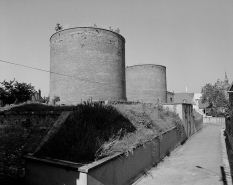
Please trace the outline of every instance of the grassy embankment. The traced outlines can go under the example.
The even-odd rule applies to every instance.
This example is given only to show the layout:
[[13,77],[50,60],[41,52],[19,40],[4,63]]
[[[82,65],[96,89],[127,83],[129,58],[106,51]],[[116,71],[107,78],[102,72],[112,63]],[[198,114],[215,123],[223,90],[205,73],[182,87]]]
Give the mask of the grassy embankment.
[[[21,124],[17,124],[17,117],[15,121],[11,122],[4,120],[4,116],[1,116],[0,119],[0,174],[10,175],[16,177],[22,177],[24,174],[24,161],[23,156],[28,153],[32,153],[40,143],[47,133],[50,128],[53,124],[55,120],[56,116],[50,118],[40,119],[38,124],[29,126],[31,128],[25,128],[25,126]],[[11,113],[15,113],[23,111],[30,112],[43,111],[47,112],[48,111],[62,111],[65,109],[72,110],[73,106],[66,107],[56,106],[49,106],[41,104],[22,104],[10,106],[0,107],[0,114],[6,113],[7,114]]]
[[[39,157],[47,157],[65,160],[69,160],[75,162],[90,162],[116,153],[125,152],[123,153],[133,152],[134,148],[156,137],[161,137],[161,133],[170,129],[176,127],[180,137],[182,137],[183,131],[183,127],[182,122],[179,117],[175,112],[168,109],[164,109],[161,105],[143,104],[116,104],[109,106],[93,103],[88,103],[76,106],[52,106],[37,104],[26,104],[13,107],[7,111],[73,111],[68,119],[61,127],[57,134],[48,141],[35,155]],[[41,130],[32,125],[30,132],[26,129],[19,126],[12,126],[2,127],[0,141],[2,154],[4,157],[0,164],[0,168],[5,166],[5,171],[1,168],[0,172],[16,175],[24,173],[23,169],[24,161],[22,156],[28,152],[33,153],[36,148],[47,133],[47,130]]]
[[88,104],[78,105],[67,120],[62,126],[55,136],[48,140],[35,155],[39,157],[47,157],[77,162],[88,162],[96,160],[100,158],[118,153],[123,153],[133,152],[133,149],[158,136],[161,136],[162,132],[166,131],[176,126],[180,137],[182,137],[183,125],[179,117],[175,112],[168,109],[164,109],[162,105],[142,104],[118,104],[110,106],[107,106],[96,103],[86,103]]

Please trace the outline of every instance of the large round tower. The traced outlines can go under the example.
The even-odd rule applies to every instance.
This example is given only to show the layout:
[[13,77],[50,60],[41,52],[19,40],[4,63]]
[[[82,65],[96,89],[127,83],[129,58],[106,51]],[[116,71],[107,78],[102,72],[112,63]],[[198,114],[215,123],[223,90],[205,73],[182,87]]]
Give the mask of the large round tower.
[[167,93],[166,72],[166,68],[165,66],[150,64],[145,64],[143,65],[138,65],[126,67],[126,82],[127,100],[130,101],[140,101],[148,103],[156,103],[159,101],[166,103],[167,99]]
[[59,31],[52,35],[50,39],[50,67],[51,71],[50,78],[50,97],[59,96],[60,98],[60,103],[69,104],[73,104],[90,99],[98,101],[99,100],[126,100],[125,73],[125,41],[124,37],[115,32],[103,29],[91,27],[77,27]]

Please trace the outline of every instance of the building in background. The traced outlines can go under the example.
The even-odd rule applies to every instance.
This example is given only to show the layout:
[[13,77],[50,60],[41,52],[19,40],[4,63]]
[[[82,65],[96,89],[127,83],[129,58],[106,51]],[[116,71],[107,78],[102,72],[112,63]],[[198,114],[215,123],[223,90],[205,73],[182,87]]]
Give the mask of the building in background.
[[206,110],[208,107],[209,106],[208,103],[204,103],[203,105],[202,100],[202,94],[200,93],[189,93],[185,92],[183,93],[175,93],[174,99],[174,103],[188,103],[193,105],[193,109],[194,109],[200,114],[204,116],[206,116]]
[[187,103],[195,105],[196,104],[194,98],[194,93],[189,93],[186,92],[182,93],[175,93],[174,98],[174,103]]
[[174,97],[175,93],[173,92],[171,92],[167,91],[167,103],[174,103]]

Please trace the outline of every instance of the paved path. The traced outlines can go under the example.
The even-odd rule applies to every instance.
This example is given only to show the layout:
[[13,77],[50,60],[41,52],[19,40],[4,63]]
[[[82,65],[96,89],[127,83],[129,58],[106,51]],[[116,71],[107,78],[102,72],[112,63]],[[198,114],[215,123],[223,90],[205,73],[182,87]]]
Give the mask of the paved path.
[[198,185],[223,185],[222,177],[221,172],[221,166],[223,166],[222,158],[221,141],[221,128],[224,126],[221,124],[209,124],[205,125],[203,129],[192,137],[183,145],[179,147],[168,157],[156,167],[152,169],[145,175],[133,184],[135,185]]

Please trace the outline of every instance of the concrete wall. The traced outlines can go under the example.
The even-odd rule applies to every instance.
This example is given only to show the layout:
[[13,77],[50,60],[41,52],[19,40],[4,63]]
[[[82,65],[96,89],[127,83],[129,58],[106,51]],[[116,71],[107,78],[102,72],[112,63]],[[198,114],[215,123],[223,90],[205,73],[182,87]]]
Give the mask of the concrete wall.
[[233,148],[233,110],[231,110],[230,116],[225,118],[225,131],[227,135],[229,142],[232,148]]
[[195,127],[194,121],[193,118],[193,108],[191,104],[182,104],[182,109],[183,109],[182,113],[183,119],[182,119],[185,124],[184,125],[185,130],[187,135],[187,137],[189,137],[195,133],[196,132]]
[[[125,39],[120,35],[114,32],[108,30],[90,27],[79,27],[62,30],[56,33],[51,36],[50,43],[51,50],[50,51],[50,71],[55,72],[50,74],[50,97],[58,96],[61,98],[59,103],[70,104],[75,104],[89,99],[96,100],[126,100],[125,73]],[[53,73],[65,74],[66,76],[59,75]]]
[[175,110],[178,114],[181,119],[182,119],[186,135],[186,138],[188,138],[198,131],[203,127],[203,116],[196,112],[194,113],[193,107],[192,104],[182,103],[184,104],[163,104],[164,107],[167,107],[171,109],[171,110]]
[[71,167],[72,165],[62,162],[57,162],[56,160],[50,161],[52,160],[39,160],[27,158],[26,160],[25,167],[25,175],[26,173],[25,179],[25,183],[28,185],[80,185],[86,185],[87,183],[87,174],[85,173],[79,172],[77,168],[73,168]]
[[166,72],[166,68],[165,66],[150,64],[147,64],[143,65],[138,65],[126,67],[126,82],[127,100],[130,101],[141,101],[147,103],[157,103],[159,98],[161,102],[166,103],[167,101],[167,91]]
[[195,127],[197,132],[201,129],[203,128],[203,122],[204,124],[203,117],[200,118],[195,120],[194,121]]
[[121,159],[119,158],[114,160],[109,163],[102,164],[102,166],[95,168],[91,168],[88,171],[88,184],[92,185],[99,184],[110,184],[114,185],[123,184],[131,184],[138,176],[138,174],[143,174],[146,168],[149,168],[156,164],[178,146],[180,142],[178,136],[176,129],[172,129],[171,131],[164,133],[161,140],[157,138],[152,141],[147,143],[144,147],[139,147],[131,154],[127,157]]
[[225,118],[223,117],[203,117],[203,123],[224,123],[225,122]]
[[148,169],[156,164],[179,145],[181,141],[179,139],[176,128],[171,129],[171,130],[164,133],[161,140],[158,138],[146,143],[146,144],[135,149],[131,155],[131,153],[127,156],[123,154],[119,154],[114,156],[107,157],[95,162],[88,164],[80,164],[68,162],[63,161],[53,160],[40,159],[29,156],[26,159],[26,174],[25,179],[28,184],[35,185],[81,185],[100,185],[107,184],[105,185],[131,184],[134,180],[138,178],[146,172],[146,169]]
[[[231,109],[233,109],[233,92],[230,92],[229,95],[229,100]],[[232,88],[231,90],[233,90]]]

